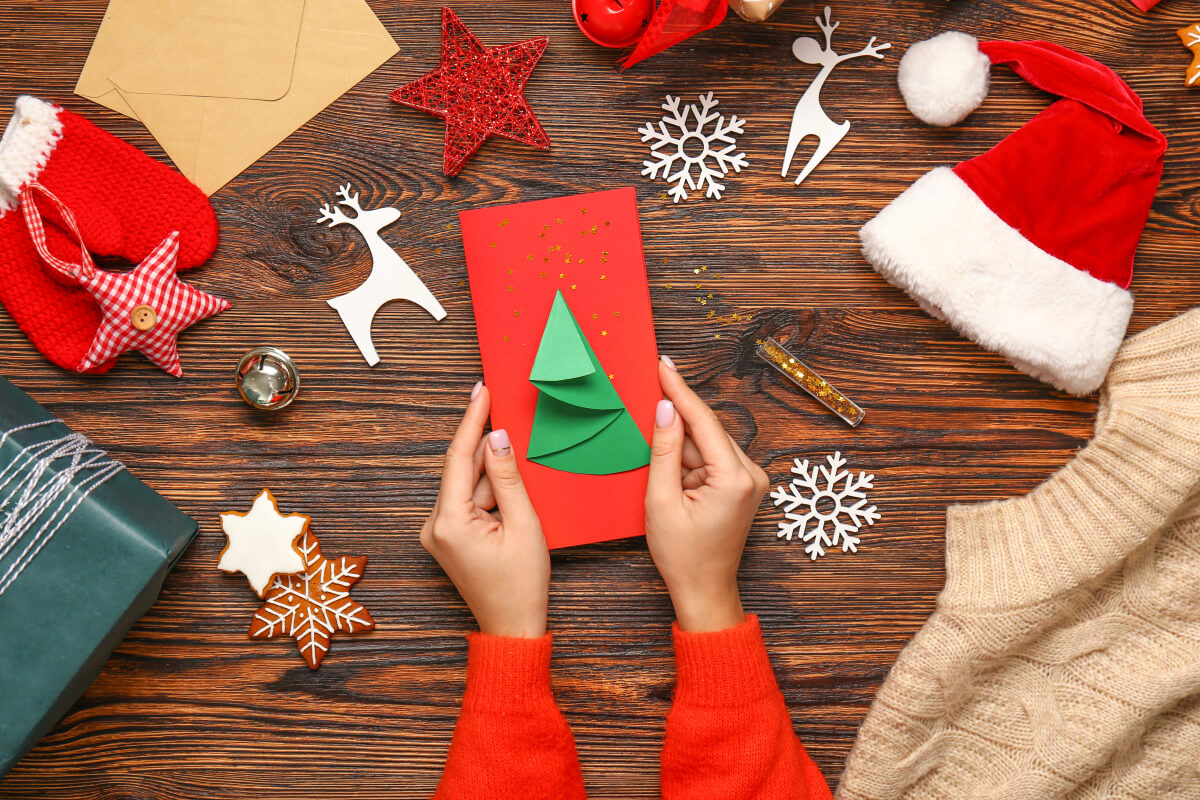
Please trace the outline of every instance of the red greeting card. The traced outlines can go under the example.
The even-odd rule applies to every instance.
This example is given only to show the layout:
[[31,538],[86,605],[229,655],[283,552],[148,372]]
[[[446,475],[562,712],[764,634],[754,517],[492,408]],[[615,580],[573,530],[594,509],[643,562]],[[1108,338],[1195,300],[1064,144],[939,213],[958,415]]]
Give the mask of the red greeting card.
[[655,408],[662,395],[658,378],[657,354],[634,190],[630,188],[461,212],[460,219],[485,380],[492,397],[491,426],[509,431],[523,477],[552,549],[644,534],[644,497]]

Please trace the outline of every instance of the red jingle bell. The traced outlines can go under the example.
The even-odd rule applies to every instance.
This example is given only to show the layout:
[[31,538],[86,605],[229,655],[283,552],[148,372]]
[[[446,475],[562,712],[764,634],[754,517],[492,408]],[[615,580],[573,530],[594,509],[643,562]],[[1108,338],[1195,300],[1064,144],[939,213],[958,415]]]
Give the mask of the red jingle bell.
[[585,36],[595,43],[605,47],[620,48],[634,44],[648,25],[655,9],[655,0],[572,0],[572,9],[576,23]]

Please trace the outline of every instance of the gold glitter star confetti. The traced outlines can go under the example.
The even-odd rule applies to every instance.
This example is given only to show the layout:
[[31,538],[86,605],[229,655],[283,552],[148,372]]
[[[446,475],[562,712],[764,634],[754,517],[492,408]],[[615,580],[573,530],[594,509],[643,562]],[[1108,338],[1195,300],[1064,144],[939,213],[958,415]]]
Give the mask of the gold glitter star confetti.
[[510,275],[514,274],[514,270],[511,268],[509,268],[506,272],[506,274]]
[[503,227],[509,224],[510,220],[506,218],[498,222],[498,227]]
[[585,208],[581,208],[580,211],[581,214],[587,214],[587,209]]
[[508,342],[510,341],[510,337],[507,335],[503,336],[503,342]]
[[608,331],[606,330],[602,330],[601,332],[601,336],[606,336],[608,335]]
[[600,281],[601,280],[606,280],[607,275],[603,274],[599,276]]
[[532,261],[535,259],[534,258],[533,254],[527,254],[526,258],[528,259],[526,260]]
[[560,272],[558,277],[561,279],[565,278],[565,272]]
[[563,223],[563,219],[561,218],[557,218],[556,222],[558,223],[556,224],[561,224]]
[[573,290],[577,289],[577,284],[571,284],[570,287]]
[[435,253],[437,254],[441,254],[442,252],[442,247],[441,249],[440,247],[435,249]]
[[490,247],[492,248],[496,248],[497,247],[497,243],[493,241],[493,242],[490,243]]
[[547,273],[543,271],[543,272],[540,273],[540,277],[544,279],[545,278],[547,277]]
[[614,317],[619,317],[621,316],[621,312],[618,310],[619,311],[614,311],[613,314]]
[[607,378],[608,376],[609,380],[613,380],[614,378],[615,377],[613,373],[608,373]]
[[664,265],[669,263],[669,259],[665,257],[661,260]]
[[507,289],[508,292],[513,292],[515,291],[515,287],[511,286],[508,286]]
[[606,227],[611,225],[611,222],[606,220],[604,223],[604,224]]
[[515,317],[519,317],[520,315],[520,311],[518,310],[514,310],[513,312],[513,316]]
[[452,223],[446,223],[445,228],[447,230],[451,230],[452,228]]
[[597,314],[599,313],[593,313],[592,315],[592,319],[595,320],[597,320],[599,315]]

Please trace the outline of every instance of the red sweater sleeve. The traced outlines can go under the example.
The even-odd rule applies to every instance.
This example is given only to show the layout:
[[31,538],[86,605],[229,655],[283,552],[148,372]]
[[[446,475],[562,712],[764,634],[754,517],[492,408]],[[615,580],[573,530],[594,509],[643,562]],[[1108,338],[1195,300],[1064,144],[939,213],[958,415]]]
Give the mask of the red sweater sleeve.
[[472,634],[469,638],[467,682],[460,715],[453,737],[443,775],[434,800],[476,800],[480,798],[520,798],[524,800],[583,800],[585,795],[581,772],[572,734],[554,699],[550,686],[549,673],[552,638],[549,634],[538,639],[511,638]]
[[673,627],[678,676],[672,708],[668,715],[662,756],[661,787],[664,800],[831,800],[827,783],[797,738],[766,652],[757,618],[749,614],[740,626],[719,632],[692,634]]

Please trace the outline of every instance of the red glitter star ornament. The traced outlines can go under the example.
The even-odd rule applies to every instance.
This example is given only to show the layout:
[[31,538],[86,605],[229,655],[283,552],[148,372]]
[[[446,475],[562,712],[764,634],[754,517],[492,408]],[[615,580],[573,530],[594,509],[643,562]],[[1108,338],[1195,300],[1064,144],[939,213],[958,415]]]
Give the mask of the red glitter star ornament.
[[445,176],[455,176],[489,136],[498,135],[543,149],[549,149],[550,141],[524,96],[524,86],[547,46],[549,39],[542,37],[491,49],[486,48],[449,7],[442,9],[442,50],[440,68],[394,91],[390,96],[397,103],[428,112],[444,119],[446,124],[443,163]]

